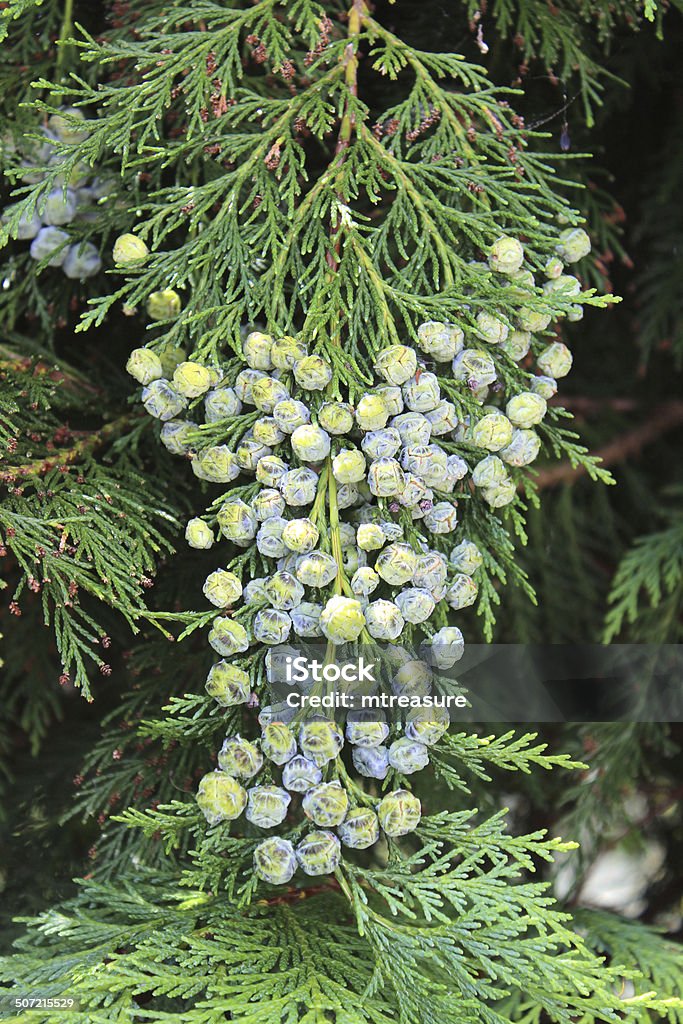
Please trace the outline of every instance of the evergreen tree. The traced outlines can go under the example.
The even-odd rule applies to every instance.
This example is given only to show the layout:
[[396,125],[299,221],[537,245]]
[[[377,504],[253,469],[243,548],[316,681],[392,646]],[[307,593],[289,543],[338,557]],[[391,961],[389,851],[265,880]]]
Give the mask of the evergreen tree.
[[[652,75],[673,109],[662,119],[671,132],[680,83],[666,69],[682,35],[678,14],[638,3],[461,5],[282,2],[113,3],[103,11],[73,0],[12,0],[4,5],[2,350],[0,356],[3,503],[0,514],[6,580],[3,754],[8,754],[4,801],[13,841],[6,865],[15,922],[2,968],[10,994],[74,1000],[72,1006],[5,1011],[22,1019],[286,1022],[588,1021],[683,1016],[680,948],[661,933],[675,903],[677,733],[665,724],[546,727],[542,733],[450,725],[439,713],[394,721],[296,721],[269,696],[281,644],[319,643],[329,664],[347,651],[380,655],[395,696],[442,680],[471,641],[677,641],[682,627],[680,479],[662,495],[665,444],[654,464],[621,469],[622,461],[683,423],[676,392],[681,318],[674,260],[681,221],[674,203],[683,155],[652,126],[628,176],[610,129],[627,77]],[[673,864],[642,922],[582,905],[581,886],[601,850],[656,833]],[[611,291],[628,285],[632,244],[645,255],[634,271],[638,299],[617,307]],[[568,897],[553,888],[558,857],[575,867]],[[623,241],[620,198],[642,223]],[[604,143],[603,164],[574,153]],[[625,796],[638,796],[646,809],[626,817]],[[637,399],[657,409],[634,424]],[[624,356],[626,330],[641,344]]]

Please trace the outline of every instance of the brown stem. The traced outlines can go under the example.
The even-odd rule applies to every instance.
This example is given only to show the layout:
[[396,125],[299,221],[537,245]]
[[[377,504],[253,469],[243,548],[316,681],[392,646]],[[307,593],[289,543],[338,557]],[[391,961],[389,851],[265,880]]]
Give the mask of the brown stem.
[[[349,96],[358,97],[358,83],[357,79],[358,61],[356,52],[357,40],[361,30],[362,21],[367,12],[364,0],[354,0],[348,14],[348,31],[349,41],[345,49],[343,59],[345,70],[345,82]],[[347,98],[335,149],[334,163],[338,169],[344,161],[355,127],[355,117],[349,109],[350,105]],[[333,274],[338,269],[341,246],[340,219],[336,218],[331,225],[332,248],[327,255],[327,262]],[[338,193],[338,200],[343,203],[343,197]]]
[[0,345],[0,374],[5,372],[20,373],[30,373],[35,376],[49,376],[50,380],[57,384],[71,387],[77,390],[87,391],[99,395],[103,393],[102,388],[95,386],[83,376],[73,369],[65,369],[56,364],[48,364],[41,359],[28,356],[21,356],[4,346]]
[[[623,462],[640,454],[641,450],[667,432],[683,424],[683,400],[673,400],[666,403],[656,410],[652,417],[632,430],[621,435],[593,453],[605,467]],[[535,482],[540,490],[564,484],[572,483],[587,472],[583,466],[572,466],[568,461],[540,471]]]
[[258,905],[271,906],[280,905],[299,901],[329,891],[340,891],[339,883],[333,879],[330,882],[300,889],[292,889],[280,895],[258,901]]
[[134,421],[135,417],[127,414],[94,431],[88,432],[71,447],[57,451],[48,457],[33,460],[25,465],[14,467],[0,473],[0,480],[7,484],[15,483],[18,479],[42,476],[53,469],[73,464],[93,451],[105,444],[111,439],[121,433]]

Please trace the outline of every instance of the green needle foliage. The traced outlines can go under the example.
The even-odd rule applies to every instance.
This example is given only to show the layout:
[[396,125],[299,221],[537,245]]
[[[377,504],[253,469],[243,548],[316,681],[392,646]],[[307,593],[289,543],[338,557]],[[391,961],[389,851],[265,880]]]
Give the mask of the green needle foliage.
[[[578,834],[591,854],[599,848],[601,828],[617,831],[626,796],[666,774],[678,748],[662,729],[580,730],[552,735],[496,729],[451,730],[433,747],[428,771],[388,777],[420,798],[422,819],[400,842],[388,835],[313,880],[298,872],[287,885],[268,885],[252,869],[263,830],[244,819],[208,824],[194,797],[225,736],[255,736],[252,705],[219,706],[203,689],[209,660],[204,633],[216,617],[199,594],[216,558],[177,542],[189,514],[213,531],[226,502],[258,496],[254,481],[204,485],[160,444],[160,431],[133,408],[121,370],[131,347],[161,361],[166,379],[187,358],[231,384],[244,367],[245,335],[252,328],[301,339],[332,367],[325,400],[357,404],[375,380],[378,355],[394,344],[416,346],[420,324],[437,320],[472,338],[486,313],[512,331],[525,319],[535,324],[528,357],[516,360],[492,344],[496,396],[527,391],[547,343],[572,339],[580,362],[582,310],[616,318],[606,249],[625,259],[608,191],[589,187],[583,160],[570,159],[524,109],[523,80],[535,72],[560,84],[562,121],[577,93],[589,128],[620,77],[608,57],[619,39],[653,38],[664,17],[654,4],[498,2],[446,11],[447,32],[463,33],[464,42],[435,39],[423,6],[284,0],[111,3],[103,17],[84,3],[10,1],[0,22],[21,105],[3,94],[2,347],[0,351],[0,477],[6,492],[0,515],[8,610],[1,627],[49,625],[61,684],[103,701],[99,742],[83,750],[82,767],[59,813],[63,835],[98,824],[73,894],[31,917],[0,967],[10,995],[71,998],[72,1008],[1,1010],[0,1017],[31,1021],[303,1024],[577,1024],[683,1018],[681,948],[638,921],[557,902],[553,887],[555,857],[574,854]],[[576,570],[571,599],[584,637],[600,636],[599,600],[609,602],[604,638],[677,640],[681,592],[680,515],[632,546],[610,580],[593,575],[598,552],[581,533],[600,511],[605,536],[632,539],[607,502],[612,476],[571,427],[569,412],[553,402],[538,429],[543,455],[540,470],[510,466],[510,504],[495,510],[468,481],[456,490],[462,530],[481,552],[476,608],[454,616],[442,602],[427,633],[461,621],[490,641],[496,628],[515,641],[567,637],[567,588],[554,585],[568,563]],[[20,629],[10,638],[0,755],[11,750],[13,729],[23,729],[36,753],[64,706],[42,664],[21,709]],[[540,286],[561,231],[587,222],[599,257],[570,292]],[[342,566],[337,484],[328,457],[310,514],[339,570],[336,595],[353,593]],[[188,464],[222,444],[232,455],[260,417],[248,411],[189,428]],[[81,193],[59,265],[22,231],[67,200],[69,190]],[[476,424],[484,398],[441,363],[437,384],[460,422]],[[500,236],[521,240],[532,281],[496,273],[485,259]],[[546,497],[543,478],[552,459],[592,481],[583,504],[570,489]],[[269,573],[269,559],[252,545],[222,559],[244,584]],[[374,807],[386,791],[379,779],[354,780],[340,757],[330,770],[365,807]],[[248,670],[251,690],[265,704],[264,644],[229,660]],[[488,453],[463,432],[440,446],[471,468]],[[114,241],[129,232],[145,244],[139,260],[113,261]],[[422,538],[420,520],[400,508],[395,517],[414,546]],[[253,628],[256,606],[247,603],[217,620]],[[482,62],[493,39],[492,70],[524,60],[524,70],[489,76]],[[563,542],[563,566],[548,551],[549,522]],[[282,833],[296,845],[309,825],[289,819]],[[93,246],[91,269],[61,274]],[[644,488],[627,478],[624,489],[635,507]],[[432,548],[447,557],[452,542],[435,535]],[[674,323],[678,312],[673,294],[661,323]],[[22,786],[19,772],[5,776],[7,793]],[[30,70],[29,33],[42,48]],[[646,752],[657,747],[661,761],[648,770]],[[198,392],[187,415],[202,415]]]
[[[123,616],[135,632],[135,620],[145,611],[144,594],[162,554],[173,549],[168,538],[176,522],[162,488],[149,483],[140,474],[139,448],[145,425],[126,413],[97,427],[99,392],[82,376],[67,376],[61,368],[36,359],[19,359],[9,351],[0,371],[0,426],[4,451],[0,466],[0,478],[8,490],[0,512],[3,557],[12,558],[15,568],[5,581],[14,615],[22,615],[22,600],[29,591],[39,598],[45,624],[52,626],[64,676],[90,696],[89,674],[93,664],[106,674],[109,670],[101,644],[109,642],[96,605],[107,605]],[[64,425],[74,413],[91,422],[90,429],[71,430]],[[103,450],[110,452],[103,462],[93,457]]]
[[[638,634],[650,642],[672,643],[679,641],[681,626],[681,602],[683,598],[683,520],[680,509],[674,508],[670,513],[663,512],[666,524],[663,529],[638,538],[634,545],[624,556],[613,579],[605,625],[605,638],[607,642],[620,634],[626,625],[638,622]],[[642,614],[638,615],[643,603]]]

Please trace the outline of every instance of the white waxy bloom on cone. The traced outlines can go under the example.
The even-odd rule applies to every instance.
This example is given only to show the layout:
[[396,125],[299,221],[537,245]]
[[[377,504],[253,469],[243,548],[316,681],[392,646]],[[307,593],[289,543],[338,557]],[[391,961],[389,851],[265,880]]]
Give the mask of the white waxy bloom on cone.
[[247,650],[249,646],[249,637],[244,627],[238,622],[218,616],[213,622],[208,638],[209,643],[216,652],[223,657],[229,657]]
[[376,360],[375,369],[390,385],[402,385],[415,375],[417,368],[417,358],[414,350],[404,345],[392,345],[382,351]]
[[463,573],[458,573],[452,580],[447,593],[446,598],[451,608],[458,610],[473,604],[477,597],[478,591],[477,583],[469,576]]
[[304,403],[298,400],[286,398],[276,404],[272,411],[272,415],[280,430],[286,434],[291,434],[299,427],[310,422],[310,411]]
[[246,369],[239,372],[236,377],[233,387],[236,394],[240,402],[250,405],[254,405],[253,398],[253,386],[255,382],[266,377],[266,374],[261,371],[252,369]]
[[389,497],[400,493],[404,483],[404,474],[398,462],[392,458],[381,458],[372,462],[368,470],[368,486],[374,495],[380,497]]
[[348,434],[353,428],[355,420],[352,407],[347,403],[324,403],[318,411],[318,424],[330,434],[335,436]]
[[513,425],[507,417],[499,413],[492,413],[482,417],[472,428],[471,435],[473,443],[479,447],[485,448],[491,451],[498,451],[508,445],[512,439]]
[[231,776],[221,771],[213,771],[204,776],[200,781],[196,799],[197,805],[210,825],[214,825],[224,821],[234,820],[242,814],[247,802],[247,794],[243,787]]
[[406,446],[415,445],[428,445],[430,440],[432,429],[431,424],[424,414],[415,412],[409,412],[393,418],[390,426],[398,431],[402,444]]
[[457,325],[438,322],[425,322],[418,327],[418,344],[425,353],[432,356],[438,362],[447,362],[452,360],[462,348],[464,344],[464,333]]
[[296,569],[296,575],[300,582],[309,587],[322,588],[329,585],[338,575],[338,566],[334,557],[324,552],[313,551],[308,554],[302,556],[298,561]]
[[252,386],[252,396],[253,404],[261,411],[267,413],[272,413],[275,407],[281,402],[286,401],[289,397],[289,392],[283,383],[275,378],[269,376],[265,376],[254,382]]
[[401,447],[402,442],[400,433],[393,426],[368,432],[362,437],[361,446],[366,456],[371,459],[388,458],[394,457]]
[[493,243],[489,252],[488,262],[491,269],[499,273],[507,275],[515,274],[522,266],[524,259],[524,248],[518,239],[508,236],[502,236]]
[[358,527],[356,540],[358,545],[362,550],[367,551],[378,550],[382,548],[386,542],[386,538],[379,525],[372,523],[362,524]]
[[271,347],[270,356],[274,367],[281,370],[291,370],[298,361],[306,357],[308,353],[306,345],[298,339],[290,336],[286,336],[274,340]]
[[258,530],[258,520],[253,510],[240,499],[234,499],[225,502],[218,511],[217,517],[219,528],[225,538],[241,546],[247,546],[254,538]]
[[297,384],[306,390],[323,390],[332,379],[332,368],[328,362],[318,355],[310,355],[301,359],[294,364],[294,374]]
[[427,620],[435,609],[435,601],[430,591],[425,588],[411,587],[401,591],[394,599],[405,621],[414,624],[418,624]]
[[500,457],[507,464],[518,467],[526,466],[535,461],[540,451],[541,445],[540,437],[533,430],[521,429],[515,429],[513,433],[512,439],[509,445],[500,451]]
[[239,415],[243,405],[232,387],[211,389],[204,397],[205,419],[207,423],[212,423]]
[[394,585],[403,585],[412,579],[417,565],[417,555],[410,545],[403,543],[391,543],[380,552],[375,563],[375,569],[385,582]]
[[457,510],[455,506],[449,502],[443,501],[435,504],[424,514],[424,521],[425,525],[430,532],[437,535],[450,533],[454,531],[458,523]]
[[556,379],[566,376],[569,372],[572,366],[573,358],[571,352],[567,346],[559,342],[554,342],[545,348],[538,357],[537,364],[542,373]]
[[462,658],[464,651],[464,639],[461,631],[458,627],[450,626],[442,628],[433,635],[429,644],[429,654],[431,663],[438,668],[445,669],[451,668]]
[[283,540],[289,550],[301,554],[311,552],[317,545],[319,538],[319,530],[309,518],[289,520],[283,532]]
[[285,503],[283,497],[277,489],[273,488],[264,488],[251,500],[251,506],[256,516],[259,521],[264,521],[269,518],[276,517],[280,517],[285,509]]
[[290,470],[283,474],[278,481],[278,486],[287,504],[294,507],[298,507],[314,502],[318,485],[318,476],[314,471],[305,467]]
[[368,631],[375,639],[392,641],[397,639],[403,630],[404,620],[398,607],[395,603],[385,600],[378,600],[369,604],[365,611],[365,619]]
[[527,429],[541,422],[547,411],[547,403],[543,397],[533,392],[521,392],[510,399],[506,406],[506,414],[514,427]]
[[211,375],[209,369],[200,363],[190,361],[186,361],[179,364],[176,368],[173,375],[173,384],[176,390],[188,398],[198,397],[208,391],[211,385]]
[[257,331],[253,331],[248,334],[242,346],[244,358],[250,368],[262,371],[268,371],[272,369],[273,365],[271,357],[271,353],[273,345],[273,338],[269,335]]
[[404,401],[409,411],[425,413],[436,408],[441,400],[440,388],[437,377],[432,373],[424,372],[415,376],[403,386]]
[[266,608],[258,611],[253,621],[253,631],[254,639],[262,643],[277,645],[285,643],[289,637],[292,625],[291,618],[285,611],[274,608]]
[[217,607],[225,608],[234,604],[242,596],[242,585],[240,579],[233,573],[224,569],[219,569],[209,574],[204,584],[203,591],[205,597]]
[[281,516],[271,516],[262,522],[256,535],[256,544],[258,551],[266,557],[275,558],[282,558],[288,550],[283,539],[283,533],[288,521]]
[[190,547],[197,549],[208,549],[212,547],[215,541],[214,533],[208,525],[202,520],[198,518],[193,518],[188,521],[185,532],[185,538]]
[[556,251],[563,261],[569,263],[573,263],[578,261],[590,253],[591,249],[591,242],[587,233],[581,228],[568,228],[561,233],[556,247]]

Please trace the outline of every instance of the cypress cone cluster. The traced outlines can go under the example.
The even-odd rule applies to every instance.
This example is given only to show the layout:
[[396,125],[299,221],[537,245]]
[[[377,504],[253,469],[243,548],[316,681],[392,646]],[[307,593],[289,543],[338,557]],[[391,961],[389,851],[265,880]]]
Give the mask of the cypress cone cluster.
[[[105,178],[97,176],[87,164],[79,163],[65,175],[61,171],[53,180],[53,189],[27,214],[20,203],[10,205],[2,212],[2,222],[9,225],[11,237],[16,240],[30,242],[30,255],[35,261],[45,262],[45,266],[59,268],[69,279],[82,280],[97,275],[102,265],[98,249],[91,241],[80,241],[67,230],[71,223],[82,234],[91,221],[96,219],[92,206],[108,195],[111,185]],[[60,167],[66,159],[66,153],[59,150],[59,146],[74,146],[88,137],[89,130],[83,112],[76,108],[66,108],[63,112],[53,114],[46,125],[38,128],[38,138],[26,138],[18,149],[9,137],[3,140],[4,155],[13,157],[19,168],[21,180],[27,184],[39,184],[48,172]]]
[[[207,639],[219,658],[206,680],[206,691],[222,708],[245,704],[253,716],[251,739],[229,734],[218,755],[218,769],[203,776],[195,799],[209,826],[245,818],[264,838],[255,848],[253,869],[264,882],[285,885],[299,868],[311,876],[333,873],[345,849],[362,849],[409,834],[420,823],[421,803],[409,790],[409,777],[429,764],[429,748],[438,743],[450,724],[444,709],[415,709],[402,724],[352,711],[343,727],[324,716],[300,721],[290,707],[263,704],[264,693],[255,692],[254,664],[265,654],[266,677],[273,678],[273,649],[299,639],[326,642],[329,663],[340,645],[402,641],[392,654],[394,693],[422,695],[463,655],[464,637],[457,625],[434,626],[444,602],[454,613],[476,602],[481,551],[458,531],[458,497],[476,487],[492,509],[510,504],[517,490],[508,470],[534,462],[542,444],[534,429],[546,414],[547,402],[572,364],[566,345],[553,340],[536,356],[537,373],[515,392],[502,390],[490,352],[495,346],[517,363],[527,357],[534,333],[548,330],[553,313],[544,311],[520,241],[504,235],[487,253],[489,269],[519,289],[520,309],[515,323],[483,311],[468,336],[457,324],[434,322],[420,324],[414,344],[393,344],[380,351],[374,364],[375,381],[353,403],[333,397],[333,367],[305,338],[250,331],[243,340],[241,359],[207,366],[166,345],[133,350],[126,368],[142,386],[142,401],[148,413],[162,422],[161,440],[171,452],[188,457],[198,479],[232,486],[214,513],[188,521],[185,538],[192,547],[207,549],[219,543],[226,553],[204,584],[205,598],[218,609]],[[556,255],[549,260],[541,295],[572,300],[582,291],[578,280],[563,270],[591,250],[587,234],[570,227],[559,236]],[[480,414],[459,419],[455,404],[441,394],[444,379],[474,394]],[[118,240],[114,260],[122,267],[146,258],[145,242],[130,234]],[[244,555],[229,559],[229,549],[255,549],[269,572],[249,579]],[[223,425],[231,443],[202,444],[202,432]],[[297,822],[298,845],[275,832],[287,822]],[[579,302],[566,305],[569,318],[581,318]],[[234,423],[244,424],[235,442]],[[525,294],[536,299],[527,309]]]

